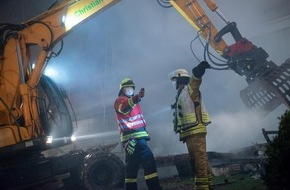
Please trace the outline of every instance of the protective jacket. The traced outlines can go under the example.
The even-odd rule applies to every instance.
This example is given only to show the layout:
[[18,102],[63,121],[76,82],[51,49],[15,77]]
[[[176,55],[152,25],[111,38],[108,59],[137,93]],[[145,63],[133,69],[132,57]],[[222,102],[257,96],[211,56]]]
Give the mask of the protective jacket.
[[206,133],[206,127],[211,121],[208,113],[201,99],[201,95],[199,89],[201,83],[201,79],[198,79],[192,76],[188,85],[184,87],[181,91],[179,91],[176,97],[175,110],[174,131],[180,134],[180,141],[184,141],[188,137],[195,134],[202,133]]
[[120,95],[115,102],[114,106],[116,111],[116,117],[120,134],[121,142],[125,142],[129,140],[129,139],[133,137],[137,139],[149,139],[149,136],[146,130],[146,122],[143,115],[139,105],[138,102],[142,101],[140,100],[142,99],[138,99],[138,96],[128,97],[124,95]]
[[116,112],[116,117],[120,134],[121,134],[121,141],[125,147],[128,142],[132,138],[136,139],[136,144],[133,153],[128,154],[125,150],[126,160],[125,158],[126,165],[125,176],[125,190],[138,190],[137,181],[139,166],[142,165],[144,170],[144,176],[148,189],[149,190],[162,190],[162,187],[160,186],[155,161],[153,154],[151,150],[147,144],[147,140],[149,140],[149,136],[146,130],[146,122],[141,111],[141,109],[138,103],[142,100],[137,95],[132,97],[128,97],[124,95],[120,94],[116,101],[114,105]]

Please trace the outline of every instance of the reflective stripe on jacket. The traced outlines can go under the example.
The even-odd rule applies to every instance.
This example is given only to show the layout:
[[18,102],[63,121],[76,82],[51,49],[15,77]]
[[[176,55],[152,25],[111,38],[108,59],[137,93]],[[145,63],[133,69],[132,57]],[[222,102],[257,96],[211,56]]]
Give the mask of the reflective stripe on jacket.
[[[180,139],[182,142],[185,138],[194,134],[205,132],[206,134],[206,128],[205,126],[209,124],[211,122],[210,119],[209,115],[200,97],[199,87],[201,83],[201,80],[195,79],[197,78],[192,77],[189,84],[183,88],[181,92],[178,97],[177,104],[177,110],[176,108],[177,114],[177,127],[175,131],[176,132],[180,133]],[[199,104],[200,108],[200,113],[199,113],[193,100],[194,100]],[[197,118],[199,117],[200,119]]]
[[132,137],[139,138],[144,138],[149,136],[145,129],[146,126],[146,122],[143,115],[140,107],[138,103],[134,103],[133,99],[126,96],[121,95],[116,101],[114,107],[115,107],[116,115],[119,131],[121,134],[121,142],[127,141],[128,140]]
[[203,124],[197,124],[199,125],[186,129],[188,130],[180,130],[179,135],[180,141],[185,141],[185,139],[192,135],[198,134],[201,133],[207,133],[207,130],[205,125]]
[[[138,129],[145,126],[146,124],[146,123],[142,114],[138,112],[135,111],[138,110],[137,106],[135,107],[137,108],[132,110],[133,114],[129,114],[123,115],[121,113],[117,113],[117,119],[119,130],[123,132],[123,131],[127,131],[131,129]],[[137,115],[132,115],[135,114]]]
[[143,138],[147,140],[151,139],[149,137],[149,135],[145,129],[145,127],[138,130],[135,130],[127,132],[128,133],[121,132],[121,138],[120,136],[121,142],[125,142],[129,140],[130,138],[143,139]]

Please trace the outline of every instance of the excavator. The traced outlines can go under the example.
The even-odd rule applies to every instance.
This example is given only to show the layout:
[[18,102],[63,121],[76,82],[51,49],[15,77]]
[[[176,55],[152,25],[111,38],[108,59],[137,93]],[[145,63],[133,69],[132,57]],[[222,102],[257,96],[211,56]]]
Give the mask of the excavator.
[[[42,154],[43,151],[72,144],[74,140],[73,133],[72,110],[67,96],[64,90],[51,79],[43,74],[49,60],[60,52],[54,52],[55,45],[62,44],[63,38],[86,21],[92,18],[99,13],[120,2],[122,0],[62,0],[55,3],[45,12],[20,24],[0,23],[0,32],[1,36],[0,47],[0,174],[1,178],[0,185],[2,189],[26,188],[31,185],[54,177],[62,174],[69,173],[72,180],[78,186],[72,186],[68,189],[113,189],[121,186],[124,179],[123,173],[124,167],[122,160],[112,153],[105,147],[87,151],[79,150],[73,150],[68,153],[51,157],[47,157]],[[289,92],[290,86],[290,60],[279,66],[267,60],[268,55],[262,48],[258,48],[240,34],[235,23],[227,21],[223,16],[214,2],[210,0],[204,0],[208,8],[218,14],[225,21],[226,26],[219,31],[213,24],[197,0],[157,0],[163,7],[174,7],[197,31],[207,41],[204,55],[210,58],[210,62],[225,69],[231,69],[241,76],[245,76],[249,86],[240,92],[242,100],[248,107],[265,111],[267,114],[283,103],[289,108],[290,102]],[[211,59],[211,55],[208,50],[209,45],[227,61],[220,64]],[[228,33],[232,35],[236,43],[228,46],[222,36]],[[32,54],[37,56],[35,63],[32,59]]]
[[[48,77],[42,74],[50,59],[60,52],[53,51],[57,44],[61,44],[64,37],[91,18],[119,2],[119,0],[66,0],[55,2],[47,11],[38,16],[19,24],[4,23],[0,25],[1,40],[0,51],[0,177],[0,189],[30,189],[33,185],[63,174],[69,173],[71,179],[77,183],[67,189],[110,189],[122,185],[124,178],[123,170],[124,166],[123,161],[109,151],[110,147],[101,147],[91,150],[74,150],[67,153],[49,157],[44,156],[43,151],[49,150],[71,144],[75,140],[73,133],[72,111],[69,100],[64,90]],[[35,63],[32,56],[36,54],[36,59]]]

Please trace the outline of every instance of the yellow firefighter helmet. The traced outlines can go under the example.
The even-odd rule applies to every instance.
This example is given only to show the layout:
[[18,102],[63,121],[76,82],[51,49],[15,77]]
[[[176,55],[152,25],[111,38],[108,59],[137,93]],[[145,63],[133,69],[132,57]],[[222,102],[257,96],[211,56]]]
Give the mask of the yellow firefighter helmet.
[[135,84],[132,79],[128,78],[126,78],[122,80],[120,84],[120,90],[125,87],[133,87],[131,88],[135,89]]

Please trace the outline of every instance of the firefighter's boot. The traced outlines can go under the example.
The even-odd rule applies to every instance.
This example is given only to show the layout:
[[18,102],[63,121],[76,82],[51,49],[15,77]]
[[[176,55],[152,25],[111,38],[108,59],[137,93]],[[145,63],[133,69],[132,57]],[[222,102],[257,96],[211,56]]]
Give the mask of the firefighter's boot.
[[149,190],[162,190],[164,189],[160,186],[158,177],[154,177],[154,178],[147,179],[145,178],[148,189]]

